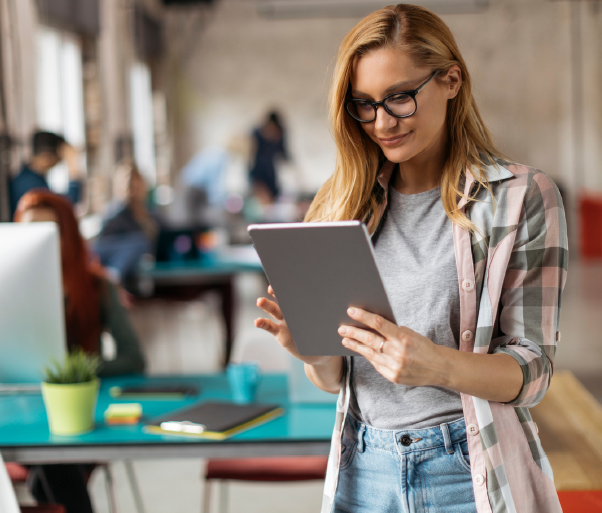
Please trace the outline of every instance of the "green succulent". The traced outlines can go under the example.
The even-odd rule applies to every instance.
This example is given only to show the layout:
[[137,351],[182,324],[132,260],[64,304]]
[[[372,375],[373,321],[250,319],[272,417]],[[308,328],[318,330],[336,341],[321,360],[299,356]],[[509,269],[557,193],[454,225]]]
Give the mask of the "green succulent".
[[101,362],[100,358],[96,355],[87,355],[80,347],[66,356],[63,363],[54,360],[50,366],[44,368],[45,377],[44,382],[52,384],[66,384],[85,383],[94,380],[97,375],[98,368]]

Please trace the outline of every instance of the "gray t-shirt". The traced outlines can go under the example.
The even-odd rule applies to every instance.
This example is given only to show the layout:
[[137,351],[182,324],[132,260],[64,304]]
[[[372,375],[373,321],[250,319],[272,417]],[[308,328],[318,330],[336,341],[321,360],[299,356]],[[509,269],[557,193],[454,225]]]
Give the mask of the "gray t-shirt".
[[[440,195],[440,188],[417,194],[403,195],[391,187],[387,215],[375,245],[376,260],[397,322],[423,335],[437,344],[459,349],[460,316],[459,291],[452,232],[452,224],[445,213]],[[353,415],[369,425],[382,429],[421,429],[460,419],[463,415],[460,393],[448,389],[432,386],[416,387],[391,383],[378,373],[363,356],[352,357],[350,409]]]

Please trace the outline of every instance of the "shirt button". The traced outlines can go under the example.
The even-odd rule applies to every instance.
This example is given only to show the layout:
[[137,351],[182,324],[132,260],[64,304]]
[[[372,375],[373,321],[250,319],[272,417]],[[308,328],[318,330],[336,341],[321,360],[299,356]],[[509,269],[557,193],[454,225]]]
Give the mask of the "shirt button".
[[477,425],[473,424],[469,424],[466,428],[468,434],[474,436],[478,434],[479,433],[479,429]]
[[559,342],[560,342],[561,338],[561,332],[559,331],[557,331],[556,336],[556,341]]
[[465,291],[469,292],[473,290],[474,286],[474,284],[471,280],[465,279],[462,283],[462,287]]
[[484,484],[485,480],[484,476],[480,474],[478,474],[474,476],[474,481],[476,485],[480,486]]
[[402,445],[407,447],[407,446],[411,445],[412,441],[411,438],[407,435],[403,435],[400,440],[400,441]]
[[473,332],[469,330],[466,330],[462,335],[462,339],[465,341],[471,341],[473,337]]

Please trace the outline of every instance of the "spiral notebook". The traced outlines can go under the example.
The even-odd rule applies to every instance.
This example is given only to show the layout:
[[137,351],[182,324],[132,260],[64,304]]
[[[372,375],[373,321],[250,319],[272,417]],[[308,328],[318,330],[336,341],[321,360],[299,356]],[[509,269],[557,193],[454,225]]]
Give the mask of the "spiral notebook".
[[149,433],[165,435],[192,437],[216,440],[224,440],[232,436],[267,422],[283,414],[284,410],[276,404],[253,404],[243,405],[225,402],[205,402],[189,408],[179,410],[166,415],[153,419],[145,426],[144,431]]

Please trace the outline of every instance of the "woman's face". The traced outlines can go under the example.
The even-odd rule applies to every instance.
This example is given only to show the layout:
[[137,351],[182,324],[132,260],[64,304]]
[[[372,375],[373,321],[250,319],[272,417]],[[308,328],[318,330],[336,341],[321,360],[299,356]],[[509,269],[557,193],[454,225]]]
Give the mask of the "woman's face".
[[[453,66],[444,76],[437,76],[432,80],[416,95],[417,109],[412,116],[405,118],[397,118],[389,114],[382,106],[378,107],[376,121],[360,124],[368,136],[379,145],[388,161],[398,163],[405,162],[421,155],[428,156],[429,152],[435,151],[445,143],[446,135],[445,125],[447,105],[448,100],[457,96],[461,83],[461,72],[459,66]],[[417,67],[407,53],[396,47],[387,47],[374,50],[357,59],[354,64],[351,77],[352,97],[378,101],[392,93],[416,89],[428,79],[434,71],[433,69]]]
[[42,207],[36,207],[34,208],[30,208],[24,211],[20,218],[20,222],[30,223],[33,222],[54,222],[58,223],[58,218],[54,210],[50,208]]

